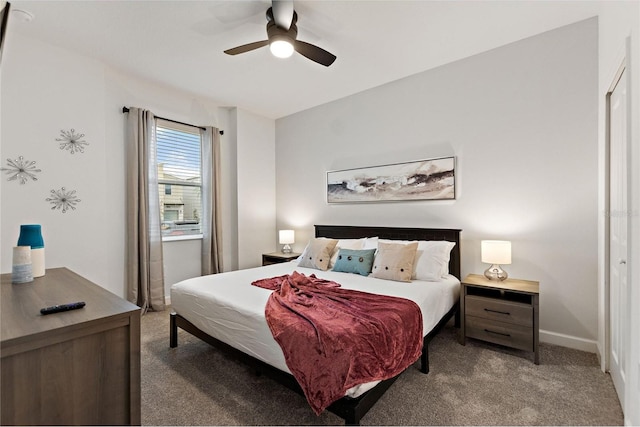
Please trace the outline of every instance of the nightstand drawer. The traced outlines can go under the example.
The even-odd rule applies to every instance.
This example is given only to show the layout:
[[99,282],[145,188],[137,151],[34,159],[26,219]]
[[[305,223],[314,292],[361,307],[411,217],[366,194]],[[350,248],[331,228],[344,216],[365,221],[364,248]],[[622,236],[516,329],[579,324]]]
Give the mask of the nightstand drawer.
[[477,296],[467,295],[465,303],[465,311],[466,315],[513,324],[521,325],[529,328],[533,326],[533,309],[531,305],[515,302]]
[[466,336],[518,349],[529,351],[534,351],[534,346],[532,328],[524,326],[508,323],[472,316],[466,315]]

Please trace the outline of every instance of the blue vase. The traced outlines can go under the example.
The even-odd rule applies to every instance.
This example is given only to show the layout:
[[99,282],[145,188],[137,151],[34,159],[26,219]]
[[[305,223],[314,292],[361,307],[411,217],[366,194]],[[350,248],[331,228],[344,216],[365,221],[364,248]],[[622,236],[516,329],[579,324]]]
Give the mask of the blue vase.
[[41,230],[41,225],[34,224],[20,225],[20,234],[17,246],[30,246],[31,248],[32,273],[34,278],[44,276],[45,272],[44,243]]

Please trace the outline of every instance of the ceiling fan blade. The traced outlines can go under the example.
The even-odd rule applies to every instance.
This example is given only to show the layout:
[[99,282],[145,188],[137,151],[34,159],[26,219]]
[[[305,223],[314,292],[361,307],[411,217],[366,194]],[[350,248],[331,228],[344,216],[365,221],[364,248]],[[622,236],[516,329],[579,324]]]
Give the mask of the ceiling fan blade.
[[299,53],[311,60],[327,67],[331,65],[335,60],[336,56],[325,50],[319,47],[303,41],[297,40],[294,45],[294,49]]
[[277,26],[286,30],[290,28],[294,15],[294,9],[293,0],[272,0],[272,11],[275,22]]
[[268,40],[261,41],[250,43],[226,50],[223,52],[229,55],[235,55],[251,51],[270,44]]

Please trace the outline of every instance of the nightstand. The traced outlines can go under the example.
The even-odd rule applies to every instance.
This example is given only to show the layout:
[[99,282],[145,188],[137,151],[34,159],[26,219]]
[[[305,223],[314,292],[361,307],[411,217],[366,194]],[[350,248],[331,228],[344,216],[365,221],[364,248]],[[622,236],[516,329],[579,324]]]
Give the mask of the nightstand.
[[264,266],[273,264],[280,263],[288,262],[295,259],[301,255],[300,253],[290,253],[275,252],[271,253],[266,253],[262,255],[262,265]]
[[466,338],[473,338],[522,350],[534,352],[534,363],[539,365],[539,282],[519,279],[507,279],[503,281],[492,281],[482,275],[470,274],[461,283],[460,308],[461,314],[461,324],[459,340],[463,346],[466,342]]

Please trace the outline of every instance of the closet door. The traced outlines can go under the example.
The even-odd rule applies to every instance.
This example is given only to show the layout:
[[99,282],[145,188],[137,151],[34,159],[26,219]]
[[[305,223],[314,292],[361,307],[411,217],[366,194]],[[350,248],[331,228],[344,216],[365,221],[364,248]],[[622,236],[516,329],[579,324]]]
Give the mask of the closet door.
[[628,169],[628,138],[627,119],[628,113],[626,74],[623,70],[609,95],[608,111],[609,123],[609,287],[610,339],[609,370],[624,411],[624,399],[627,363],[626,358],[629,352],[628,334],[630,293],[629,293],[627,260],[628,250],[628,216],[629,210],[627,193]]

